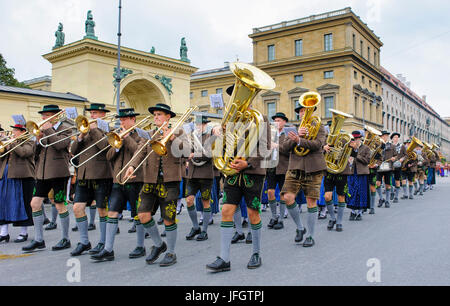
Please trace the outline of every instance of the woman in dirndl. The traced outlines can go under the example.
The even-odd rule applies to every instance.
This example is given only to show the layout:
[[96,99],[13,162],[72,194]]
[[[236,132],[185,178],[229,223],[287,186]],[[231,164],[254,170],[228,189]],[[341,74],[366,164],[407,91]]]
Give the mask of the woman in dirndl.
[[362,214],[363,210],[370,206],[369,187],[368,177],[370,173],[368,165],[369,165],[371,153],[369,148],[362,143],[362,133],[359,131],[354,131],[352,135],[354,139],[350,142],[350,146],[353,148],[349,162],[351,169],[351,175],[348,175],[348,191],[347,208],[351,209],[350,221],[362,221]]

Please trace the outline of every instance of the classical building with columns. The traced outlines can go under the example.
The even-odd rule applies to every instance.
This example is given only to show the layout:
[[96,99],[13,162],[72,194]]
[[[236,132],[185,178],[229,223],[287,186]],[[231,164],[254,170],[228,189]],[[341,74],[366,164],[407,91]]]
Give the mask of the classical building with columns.
[[403,141],[412,136],[416,137],[431,144],[434,143],[440,146],[442,154],[450,156],[450,131],[449,122],[439,116],[439,114],[426,102],[426,96],[421,97],[410,89],[411,84],[400,74],[395,76],[382,67],[381,70],[383,74],[382,87],[383,109],[383,125],[385,130],[400,133]]

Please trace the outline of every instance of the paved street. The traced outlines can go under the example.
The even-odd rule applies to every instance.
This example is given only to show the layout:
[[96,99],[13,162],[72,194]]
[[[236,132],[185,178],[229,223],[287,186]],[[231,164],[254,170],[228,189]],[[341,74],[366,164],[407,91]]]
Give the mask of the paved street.
[[[130,226],[127,213],[119,225],[121,233],[116,236],[115,250],[116,260],[112,262],[93,263],[88,255],[80,256],[81,282],[70,283],[65,276],[71,267],[67,266],[70,250],[54,252],[50,249],[60,238],[60,229],[44,232],[47,249],[26,257],[15,257],[22,254],[21,249],[24,244],[17,244],[12,242],[0,244],[0,258],[4,255],[12,255],[0,260],[0,285],[215,285],[355,285],[450,285],[450,178],[439,178],[435,190],[426,192],[422,198],[418,196],[413,200],[402,200],[389,209],[383,208],[377,209],[375,215],[364,215],[362,222],[348,222],[349,210],[344,217],[344,232],[327,232],[327,220],[319,220],[316,225],[316,245],[312,248],[304,248],[294,243],[295,229],[291,219],[285,220],[285,229],[280,231],[267,230],[267,226],[270,216],[269,210],[263,214],[262,253],[263,267],[249,271],[246,266],[251,254],[251,246],[244,243],[232,246],[231,263],[232,271],[213,275],[205,270],[205,265],[213,261],[219,253],[220,243],[220,215],[215,215],[215,224],[209,227],[209,240],[204,242],[186,241],[184,237],[190,230],[190,221],[185,208],[179,217],[177,249],[178,264],[163,269],[157,265],[148,266],[144,259],[130,260],[127,255],[135,246],[135,235],[126,233]],[[369,283],[366,276],[373,266],[366,263],[373,258],[379,265],[379,283]],[[89,232],[91,242],[94,247],[98,240],[99,228],[97,222],[97,230]],[[70,232],[73,249],[78,241],[78,233]],[[19,229],[10,227],[10,234],[13,241],[16,237]],[[151,239],[146,239],[147,252],[152,244]],[[302,220],[306,225],[306,213],[302,213]],[[71,214],[71,227],[75,224]],[[47,206],[48,217],[51,212]],[[34,229],[30,229],[30,238]]]

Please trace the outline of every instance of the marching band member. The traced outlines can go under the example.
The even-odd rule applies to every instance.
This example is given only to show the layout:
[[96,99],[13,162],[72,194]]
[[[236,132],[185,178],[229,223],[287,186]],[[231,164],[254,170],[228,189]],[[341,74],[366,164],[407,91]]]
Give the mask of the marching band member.
[[[299,191],[303,190],[307,202],[308,212],[307,222],[308,226],[308,236],[303,244],[304,247],[312,247],[315,243],[313,238],[314,234],[315,223],[317,218],[317,201],[320,197],[320,188],[325,169],[327,169],[323,153],[323,148],[326,143],[326,134],[324,126],[321,124],[317,137],[311,141],[304,138],[308,132],[307,128],[299,127],[298,134],[293,132],[289,132],[285,141],[282,145],[283,150],[291,151],[290,156],[288,170],[286,174],[285,183],[281,192],[284,197],[289,212],[293,220],[297,226],[295,242],[300,243],[307,231],[302,224],[299,211],[295,199]],[[306,156],[299,156],[293,151],[297,147],[311,150]],[[307,109],[301,105],[294,110],[299,114],[301,121]]]
[[[262,150],[266,150],[270,153],[271,145],[271,136],[270,125],[267,118],[264,116],[264,126],[259,130],[263,132],[259,137],[257,145],[258,149],[257,156],[253,157],[250,151],[251,156],[246,159],[235,158],[230,165],[230,168],[238,172],[233,175],[228,175],[225,179],[223,198],[221,229],[221,248],[220,255],[213,263],[206,265],[206,268],[215,272],[229,271],[231,267],[230,260],[230,248],[233,235],[233,217],[236,211],[236,206],[239,206],[243,197],[244,197],[251,225],[253,253],[247,266],[248,269],[254,269],[260,267],[262,263],[260,253],[261,230],[262,226],[260,213],[261,205],[260,198],[263,190],[266,170],[260,166],[264,158]],[[216,137],[222,135],[222,126],[218,126],[212,131]],[[227,88],[227,93],[231,96],[234,86]]]
[[[23,251],[28,252],[46,248],[43,234],[44,215],[43,212],[43,202],[52,188],[54,192],[54,199],[55,205],[59,213],[63,238],[51,249],[55,251],[66,249],[71,247],[68,233],[70,224],[69,213],[64,203],[65,199],[67,181],[70,175],[68,166],[69,162],[69,148],[71,131],[66,129],[69,127],[65,122],[47,121],[40,128],[40,134],[37,138],[37,143],[45,136],[51,136],[41,142],[45,145],[66,138],[66,139],[51,146],[44,147],[39,144],[36,148],[37,161],[36,162],[36,182],[35,191],[31,203],[33,220],[35,232],[35,237],[30,244],[22,248]],[[40,113],[44,121],[62,110],[57,105],[45,105]],[[64,130],[65,131],[56,135],[54,134]]]
[[350,221],[362,221],[362,211],[366,209],[370,200],[368,194],[369,188],[368,184],[369,166],[371,154],[370,149],[366,145],[362,144],[362,135],[360,131],[353,131],[352,135],[354,139],[350,144],[353,149],[350,159],[351,169],[352,175],[348,175],[349,199],[347,207],[352,210],[350,217]]
[[421,195],[422,196],[425,191],[425,184],[427,179],[426,172],[430,164],[430,160],[429,160],[427,155],[423,149],[421,152],[422,159],[423,158],[422,164],[423,165],[418,167],[418,171],[417,176],[418,174],[419,187],[419,191],[418,189],[419,195]]
[[436,163],[440,160],[439,155],[435,149],[431,150],[432,154],[433,153],[429,159],[430,163],[428,169],[428,173],[427,182],[431,191],[433,188],[436,183]]
[[[284,228],[283,220],[286,208],[286,203],[280,194],[280,202],[277,204],[275,193],[277,185],[278,185],[279,190],[282,190],[284,184],[286,172],[287,172],[289,161],[289,152],[281,151],[281,144],[284,143],[286,136],[284,129],[288,119],[284,113],[279,112],[271,118],[277,125],[277,129],[278,143],[271,143],[274,149],[273,153],[277,162],[277,167],[267,169],[267,190],[269,206],[273,217],[269,220],[268,228],[278,230]],[[278,204],[280,208],[280,214],[277,216],[277,208]]]
[[[124,135],[122,148],[118,149],[111,147],[108,151],[106,157],[108,161],[112,164],[113,172],[113,183],[108,212],[108,220],[106,226],[106,237],[104,249],[97,254],[92,255],[90,258],[97,261],[114,260],[114,253],[113,249],[115,236],[117,232],[119,212],[125,208],[128,200],[131,207],[131,216],[134,220],[137,234],[137,247],[129,254],[129,258],[137,258],[145,256],[144,239],[144,229],[137,216],[137,209],[139,193],[142,188],[143,174],[140,168],[136,173],[136,178],[130,180],[124,185],[119,184],[123,181],[123,176],[117,177],[120,171],[130,160],[141,144],[142,139],[134,129],[129,133]],[[114,117],[121,119],[121,130],[118,134],[135,126],[136,122],[136,116],[141,115],[135,112],[133,108],[119,110],[119,114]]]
[[[167,156],[160,156],[153,152],[148,158],[145,164],[143,182],[144,184],[139,196],[138,213],[139,220],[151,238],[154,244],[149,255],[146,259],[147,264],[153,264],[163,252],[167,252],[164,258],[160,263],[160,267],[174,265],[177,261],[175,249],[177,235],[176,212],[177,201],[180,191],[181,173],[182,169],[181,165],[182,157],[175,157],[172,153],[171,146],[174,140],[179,137],[184,140],[183,129],[174,132],[168,126],[162,128],[163,132],[162,137],[165,137],[173,133],[167,144],[168,151]],[[155,107],[149,107],[149,112],[154,115],[154,124],[159,128],[170,121],[176,115],[167,104],[158,103]],[[130,177],[135,169],[148,153],[152,151],[150,143],[139,153],[126,171],[125,178]],[[167,244],[161,240],[156,223],[153,217],[159,207],[164,221],[167,240]],[[157,131],[152,131],[151,136]]]
[[[73,208],[80,237],[80,241],[75,249],[71,252],[71,256],[79,256],[84,252],[90,250],[89,254],[97,254],[104,248],[106,235],[107,207],[112,185],[112,179],[111,166],[106,157],[106,151],[104,151],[94,158],[90,158],[98,152],[104,149],[109,144],[106,139],[98,143],[90,149],[85,151],[79,158],[79,166],[77,172],[77,182]],[[105,132],[97,127],[97,122],[90,124],[90,129],[86,134],[80,133],[76,141],[72,143],[71,151],[75,156],[105,137]],[[100,240],[96,247],[91,250],[91,246],[88,235],[88,221],[85,210],[86,206],[91,206],[94,200],[99,213],[100,225]],[[97,103],[92,103],[90,107],[85,110],[90,112],[91,119],[99,119],[104,118],[109,110],[105,109],[105,104]]]
[[[393,132],[390,137],[397,154],[396,159],[393,165],[393,169],[395,184],[395,191],[393,195],[391,192],[391,201],[393,198],[393,203],[398,203],[398,197],[400,189],[401,182],[402,176],[402,169],[401,165],[397,167],[397,164],[401,164],[406,159],[407,155],[406,147],[399,142],[400,134],[396,132]],[[404,196],[406,193],[406,187],[405,185],[404,192]]]
[[[414,159],[416,160],[409,160],[406,165],[406,171],[402,171],[402,176],[403,180],[402,182],[404,189],[406,189],[407,181],[408,181],[409,188],[409,199],[414,199],[413,194],[413,182],[417,172],[418,163],[418,159]],[[405,141],[405,145],[408,146],[411,142],[410,138]],[[408,196],[404,197],[401,197],[407,199],[408,197]]]
[[[384,203],[386,208],[390,207],[391,180],[392,175],[393,163],[396,159],[397,153],[394,146],[388,140],[390,133],[386,131],[382,131],[381,139],[385,142],[383,149],[382,158],[382,162],[380,166],[385,162],[389,164],[390,171],[381,172],[381,170],[379,167],[377,174],[377,191],[379,195],[379,202],[378,207],[382,207]],[[381,184],[384,178],[384,182],[386,189],[386,193],[384,200],[381,193]]]
[[[207,124],[212,121],[206,119],[206,117],[202,117],[200,122],[197,126],[196,130],[192,131],[193,134],[191,138],[196,137],[201,143],[197,144],[191,143],[192,152],[189,157],[189,161],[187,179],[187,195],[186,200],[188,213],[193,226],[190,232],[186,237],[187,240],[193,240],[197,234],[196,241],[204,241],[208,239],[207,230],[211,216],[211,193],[214,176],[212,158],[204,154],[206,154],[211,151],[206,145],[206,141],[211,137],[207,132]],[[202,230],[198,223],[195,201],[195,198],[198,191],[200,190],[203,207],[203,218]]]
[[[13,226],[21,226],[21,232],[18,237],[14,242],[24,242],[28,239],[27,226],[32,226],[32,210],[30,204],[33,194],[34,185],[35,165],[34,159],[35,149],[34,141],[30,139],[19,146],[5,156],[0,163],[0,224],[2,224],[2,231],[0,235],[0,241],[4,240],[9,241],[9,236],[7,229],[9,223],[13,223]],[[17,141],[21,142],[20,137],[27,131],[24,125],[17,124],[11,127],[13,138],[18,139]],[[13,148],[18,143],[14,142],[5,148],[5,152]]]

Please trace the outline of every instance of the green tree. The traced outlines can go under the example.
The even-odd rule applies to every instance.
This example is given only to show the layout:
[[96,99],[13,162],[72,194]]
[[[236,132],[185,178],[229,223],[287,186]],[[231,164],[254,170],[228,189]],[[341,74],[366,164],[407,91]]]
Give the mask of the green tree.
[[22,82],[19,82],[14,76],[15,72],[15,68],[8,68],[6,65],[6,61],[3,57],[1,53],[0,56],[0,85],[7,86],[19,87],[26,88],[30,88]]

